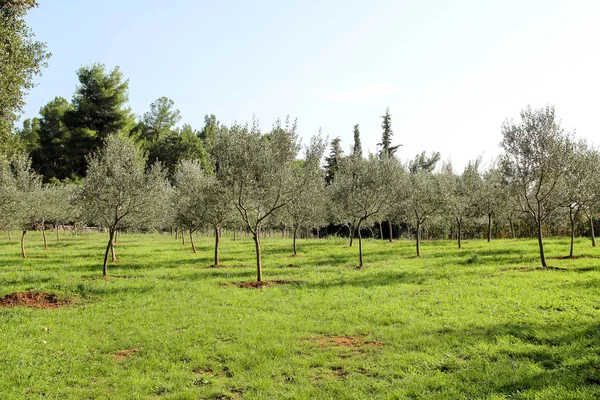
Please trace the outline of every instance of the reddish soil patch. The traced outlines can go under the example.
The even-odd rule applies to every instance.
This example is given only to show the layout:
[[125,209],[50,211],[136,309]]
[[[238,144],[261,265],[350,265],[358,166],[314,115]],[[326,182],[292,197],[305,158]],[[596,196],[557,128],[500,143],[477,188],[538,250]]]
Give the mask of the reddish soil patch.
[[347,374],[347,372],[341,367],[333,367],[329,369],[331,373],[332,374],[336,377],[342,378],[346,376]]
[[232,268],[232,267],[221,264],[216,264],[218,265],[212,264],[205,267],[206,268]]
[[135,348],[130,348],[128,349],[124,349],[120,350],[115,354],[114,359],[116,361],[122,361],[127,358],[132,356],[136,353],[140,350]]
[[0,299],[0,307],[5,307],[22,306],[41,309],[56,308],[63,306],[71,302],[68,300],[59,298],[56,294],[41,292],[15,292],[7,295]]
[[238,287],[243,288],[253,289],[266,287],[273,286],[279,286],[281,285],[290,283],[289,281],[281,280],[275,280],[273,281],[267,281],[269,282],[263,281],[258,281],[246,282],[237,284]]
[[341,347],[355,349],[359,349],[365,347],[382,347],[382,343],[378,341],[365,341],[364,337],[356,336],[328,336],[324,337],[319,337],[312,340],[318,344],[321,349],[332,347]]

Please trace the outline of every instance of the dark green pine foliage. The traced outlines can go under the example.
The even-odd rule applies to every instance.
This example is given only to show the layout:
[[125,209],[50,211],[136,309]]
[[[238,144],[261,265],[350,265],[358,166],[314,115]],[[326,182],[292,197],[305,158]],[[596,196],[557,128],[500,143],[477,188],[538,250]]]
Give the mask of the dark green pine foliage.
[[339,164],[340,160],[343,156],[343,152],[341,148],[341,141],[340,137],[337,137],[331,141],[331,149],[330,154],[326,157],[325,162],[326,162],[325,169],[325,181],[327,185],[331,184],[334,180],[337,172],[339,168]]
[[362,148],[361,141],[360,137],[359,124],[355,124],[354,127],[353,133],[354,137],[354,142],[352,150],[352,156],[362,157]]
[[205,149],[210,152],[214,145],[216,136],[221,128],[221,123],[219,122],[214,114],[209,115],[205,115],[205,124],[199,134],[200,139],[203,141]]
[[153,164],[158,161],[167,169],[169,178],[173,179],[175,173],[178,165],[184,160],[198,160],[205,171],[212,172],[209,156],[203,145],[202,141],[199,137],[199,132],[195,131],[189,124],[184,124],[182,128],[171,130],[151,145],[150,148],[148,160],[149,165]]
[[440,152],[433,152],[431,156],[427,157],[425,152],[420,153],[422,154],[417,154],[414,160],[409,162],[409,170],[411,173],[428,172],[432,172],[435,168],[437,163],[441,158]]
[[80,84],[77,88],[73,97],[72,108],[65,113],[64,119],[67,127],[70,131],[70,139],[72,175],[84,176],[86,169],[86,157],[102,145],[103,141],[111,134],[116,133],[127,135],[134,125],[134,117],[130,108],[126,106],[128,99],[128,81],[123,79],[123,76],[118,67],[107,73],[104,64],[97,63],[90,66],[80,68],[77,74]]
[[383,130],[382,135],[382,142],[377,144],[382,148],[379,154],[380,158],[388,157],[388,158],[393,156],[401,145],[391,146],[392,139],[393,133],[391,126],[391,116],[389,112],[389,108],[387,108],[384,116],[382,116],[383,121],[381,126]]

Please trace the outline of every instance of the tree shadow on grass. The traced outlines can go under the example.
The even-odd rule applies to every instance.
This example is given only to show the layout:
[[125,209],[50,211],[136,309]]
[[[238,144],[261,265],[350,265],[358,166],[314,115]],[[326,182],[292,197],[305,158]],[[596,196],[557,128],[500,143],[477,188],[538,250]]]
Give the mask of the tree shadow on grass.
[[[600,324],[547,326],[543,324],[519,324],[507,323],[488,326],[474,326],[459,330],[443,328],[430,333],[441,343],[459,343],[458,356],[462,361],[460,368],[467,371],[462,373],[463,377],[473,376],[477,379],[477,370],[482,368],[482,363],[489,366],[496,365],[500,368],[509,369],[511,373],[499,374],[487,382],[471,382],[484,390],[499,394],[510,396],[527,391],[540,392],[546,389],[557,388],[570,390],[584,389],[600,394],[600,356],[597,350],[600,343]],[[459,367],[455,364],[450,365],[446,362],[441,362],[437,369],[445,373]],[[520,369],[517,374],[516,367],[530,365],[525,369]],[[480,349],[488,349],[484,354]],[[469,368],[473,370],[472,374],[468,372]]]

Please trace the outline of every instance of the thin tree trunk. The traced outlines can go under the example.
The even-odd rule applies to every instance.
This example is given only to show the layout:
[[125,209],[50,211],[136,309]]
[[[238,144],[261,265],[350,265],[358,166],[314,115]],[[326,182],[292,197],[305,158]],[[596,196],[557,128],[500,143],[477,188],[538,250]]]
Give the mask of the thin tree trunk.
[[236,241],[236,238],[237,228],[234,228],[233,231],[233,241]]
[[350,233],[350,238],[349,247],[352,247],[354,235],[354,225],[352,225],[349,227]]
[[185,229],[182,228],[181,231],[182,244],[185,246],[186,242],[185,241]]
[[593,216],[590,216],[589,218],[591,234],[592,247],[596,247],[595,233],[594,229]]
[[108,254],[112,247],[112,243],[114,234],[114,232],[111,228],[109,231],[109,239],[105,253],[104,261],[103,266],[103,275],[104,279],[107,279],[107,270]]
[[48,250],[47,242],[47,238],[45,230],[45,222],[43,219],[41,224],[41,226],[40,224],[43,239],[44,245],[44,250]]
[[[193,237],[193,230],[190,229],[189,232],[190,237],[190,241],[192,248],[193,253],[195,254],[197,253]],[[217,239],[219,235],[217,233]]]
[[11,231],[10,230],[6,233],[8,233],[8,239],[10,243],[11,241]]
[[538,220],[537,225],[537,236],[539,247],[540,256],[540,260],[542,265],[542,267],[546,268],[547,266],[544,249],[543,240],[543,229],[542,222]]
[[27,258],[27,256],[25,252],[24,242],[25,240],[25,235],[27,234],[28,230],[29,229],[24,229],[21,238],[21,246],[22,258]]
[[513,219],[511,218],[509,218],[509,222],[510,226],[512,239],[515,239],[516,237],[514,225]]
[[[219,235],[215,235],[215,241],[214,260],[214,265],[215,267],[219,266],[219,245],[220,239]],[[218,226],[215,226],[215,232],[218,232]],[[235,228],[234,230],[234,235],[235,233]]]
[[487,237],[487,241],[488,243],[491,242],[492,232],[492,213],[488,213],[488,224]]
[[175,240],[179,240],[178,239],[179,230],[177,226],[175,229]]
[[316,238],[319,239],[320,239],[320,229],[318,226],[316,229]]
[[570,252],[569,257],[573,258],[574,248],[575,227],[575,222],[573,214],[573,210],[571,207],[569,211],[570,225],[570,230],[571,228],[570,237]]
[[359,248],[359,268],[362,268],[364,264],[363,261],[362,239],[362,236],[360,230],[361,220],[359,220],[357,228],[358,232]]
[[258,230],[255,234],[254,232],[253,238],[255,243],[256,256],[257,276],[257,280],[258,282],[262,282],[262,267],[261,260],[260,239],[260,233]]
[[60,242],[60,226],[58,223],[56,226],[56,234],[57,242],[61,243]]
[[392,243],[393,241],[393,228],[392,224],[390,220],[388,220],[389,239],[389,242]]
[[116,231],[115,234],[113,236],[113,242],[112,242],[110,247],[111,249],[111,262],[113,262],[113,263],[117,261],[116,257],[115,248],[114,240],[114,236],[116,236]]
[[380,239],[383,240],[384,240],[383,230],[382,229],[382,225],[381,221],[378,221],[379,228],[380,234]]
[[461,249],[462,247],[461,239],[462,233],[462,220],[458,219],[457,220],[457,233],[458,249]]
[[420,242],[421,230],[421,226],[419,222],[417,222],[416,235],[416,253],[417,257],[420,257]]
[[296,240],[297,238],[297,231],[298,227],[296,226],[294,226],[293,233],[293,253],[295,257],[297,254]]

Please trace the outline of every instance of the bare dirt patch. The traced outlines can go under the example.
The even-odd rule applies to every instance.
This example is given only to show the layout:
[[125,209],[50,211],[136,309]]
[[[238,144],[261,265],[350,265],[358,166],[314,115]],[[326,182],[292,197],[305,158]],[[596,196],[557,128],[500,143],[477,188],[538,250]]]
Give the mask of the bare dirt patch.
[[53,293],[39,292],[15,292],[6,295],[0,299],[0,307],[7,307],[22,306],[39,309],[58,308],[71,303],[69,299],[62,298]]
[[207,266],[204,268],[213,269],[220,269],[233,268],[233,267],[221,264],[212,264]]
[[140,350],[136,348],[128,348],[130,349],[126,349],[118,350],[114,357],[114,361],[122,361],[132,356]]
[[365,338],[360,336],[325,336],[323,337],[319,337],[312,339],[313,342],[319,345],[319,348],[323,349],[331,347],[340,347],[352,349],[359,349],[367,347],[372,347],[379,348],[384,345],[379,341],[365,340]]
[[237,286],[241,288],[254,289],[274,286],[278,286],[291,283],[289,281],[281,280],[275,280],[273,281],[259,281],[245,282],[236,284],[236,287]]

